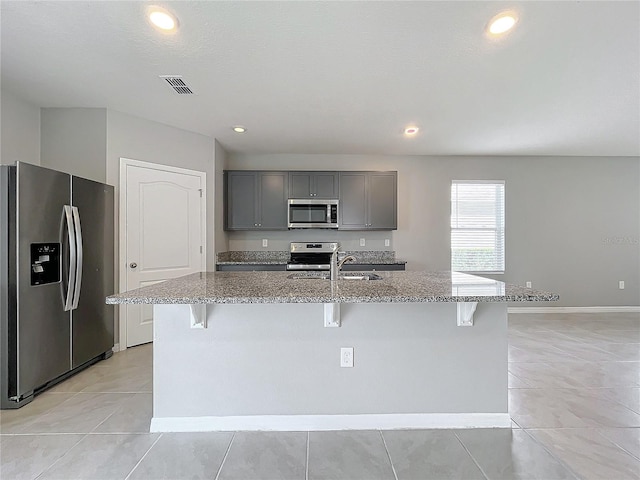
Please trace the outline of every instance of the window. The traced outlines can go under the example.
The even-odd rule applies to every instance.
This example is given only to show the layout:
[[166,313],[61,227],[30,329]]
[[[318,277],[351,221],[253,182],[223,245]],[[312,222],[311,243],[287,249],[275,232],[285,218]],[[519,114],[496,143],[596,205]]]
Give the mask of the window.
[[451,190],[451,268],[454,271],[486,273],[504,273],[505,264],[504,245],[505,204],[504,181],[457,181],[453,180]]

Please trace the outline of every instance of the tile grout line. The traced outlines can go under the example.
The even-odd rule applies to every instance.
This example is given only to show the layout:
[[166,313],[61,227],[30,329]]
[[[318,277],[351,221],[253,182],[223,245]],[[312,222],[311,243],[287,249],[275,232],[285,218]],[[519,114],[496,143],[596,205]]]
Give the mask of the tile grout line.
[[[51,411],[57,408],[62,406],[76,397],[80,392],[59,392],[62,393],[72,393],[72,395],[68,398],[59,404],[53,406],[47,409],[25,423],[22,428],[27,427],[37,421],[50,415]],[[34,434],[27,432],[22,432],[25,434]]]
[[[569,464],[564,461],[564,460],[553,453],[544,443],[540,441],[533,435],[529,432],[530,429],[521,428],[521,430],[527,434],[534,442],[540,446],[553,458],[557,461],[570,473],[578,480],[581,480],[581,477],[571,468]],[[554,430],[556,428],[551,428]]]
[[458,441],[462,447],[477,467],[486,480],[489,480],[489,476],[487,475],[473,455],[471,453],[455,431],[453,431],[453,433],[455,437]]
[[231,447],[236,435],[236,432],[234,432],[228,446],[226,451],[219,468],[214,479],[214,480],[218,480],[224,464],[230,451]]
[[[511,375],[521,382],[525,385],[525,387],[516,387],[518,388],[522,389],[523,388],[536,388],[534,387],[530,387],[528,382],[524,380],[517,375],[513,373],[509,370],[509,364],[507,369],[508,375]],[[510,389],[517,388],[515,387],[509,387],[507,388]],[[508,362],[508,364],[510,363],[514,363],[512,362]]]
[[164,434],[160,434],[158,437],[148,449],[145,453],[140,459],[134,466],[124,480],[128,480],[135,470],[141,463],[144,459],[158,442],[160,441]]
[[310,435],[310,431],[307,431],[306,453],[305,476],[305,480],[308,480],[309,474],[309,455]]
[[381,438],[390,463],[391,467],[395,480],[398,480],[398,476],[389,451],[382,430],[378,430],[379,433]]
[[[126,401],[126,400],[130,400],[133,398],[129,397],[128,398],[124,398],[117,402],[116,407],[109,415],[100,422],[89,432],[87,433],[91,434],[95,434],[94,433],[100,426],[106,422],[119,411],[120,411],[123,405]],[[97,432],[98,434],[102,432]]]
[[[593,429],[597,432],[595,433],[605,439],[617,448],[621,449],[621,450],[629,455],[633,458],[639,461],[640,461],[640,454],[637,455],[628,450],[624,447],[620,445],[599,431],[601,429],[599,428],[595,428]],[[605,428],[614,428],[612,429],[621,428],[635,428],[633,427],[602,427]]]
[[[517,425],[518,427],[518,429],[523,429],[523,428],[510,414],[511,421]],[[512,429],[513,431],[513,428]]]
[[52,468],[65,457],[81,442],[89,435],[87,434],[83,434],[81,438],[71,447],[62,455],[57,459],[50,465],[42,470],[35,478],[34,476],[34,480],[40,478],[41,476]]
[[[88,434],[94,434],[94,433],[96,430],[97,429],[114,415],[115,415],[116,412],[119,411],[120,407],[117,407],[116,410],[115,410],[112,412],[105,418],[96,425]],[[99,434],[101,432],[95,432]]]

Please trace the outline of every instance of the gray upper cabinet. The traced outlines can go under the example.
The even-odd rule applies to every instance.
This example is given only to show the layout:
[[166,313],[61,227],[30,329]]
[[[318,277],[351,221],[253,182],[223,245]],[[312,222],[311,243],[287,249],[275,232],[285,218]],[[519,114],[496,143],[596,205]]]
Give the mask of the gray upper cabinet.
[[368,208],[368,228],[384,230],[391,229],[397,229],[397,172],[370,172],[368,175],[368,190],[367,194]]
[[289,177],[289,190],[290,198],[302,199],[307,198],[330,199],[334,199],[338,198],[339,192],[339,172],[319,171],[313,172],[309,171],[307,172],[290,172]]
[[280,172],[266,171],[264,172],[258,172],[258,204],[256,207],[258,228],[262,229],[277,230],[288,230],[287,202],[288,198],[288,172]]
[[367,219],[367,176],[366,172],[341,172],[340,178],[339,229],[346,229],[357,230],[366,229]]
[[255,207],[257,200],[257,176],[256,172],[238,172],[230,171],[225,173],[225,198],[226,202],[225,209],[225,230],[236,230],[253,229],[256,222],[257,224]]
[[289,177],[288,172],[270,171],[225,171],[225,230],[284,230],[288,229],[287,216],[287,206]]
[[340,214],[339,229],[344,230],[392,230],[397,229],[397,172],[340,172],[340,203],[339,210]]

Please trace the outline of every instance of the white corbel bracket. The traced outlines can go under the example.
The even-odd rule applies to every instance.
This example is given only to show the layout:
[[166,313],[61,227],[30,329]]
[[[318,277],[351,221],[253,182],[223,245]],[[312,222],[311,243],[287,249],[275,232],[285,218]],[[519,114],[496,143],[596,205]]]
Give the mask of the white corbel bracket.
[[473,326],[473,315],[477,307],[477,302],[458,302],[457,305],[457,326]]
[[341,327],[340,308],[340,303],[330,303],[328,304],[324,304],[324,327]]
[[207,304],[189,304],[190,314],[190,327],[194,329],[203,329],[207,328]]

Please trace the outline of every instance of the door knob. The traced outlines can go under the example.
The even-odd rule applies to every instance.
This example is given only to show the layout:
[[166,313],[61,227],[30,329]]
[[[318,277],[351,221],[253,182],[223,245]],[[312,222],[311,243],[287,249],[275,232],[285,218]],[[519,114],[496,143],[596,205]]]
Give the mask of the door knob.
[[131,263],[130,264],[130,268],[135,269],[137,267],[137,263],[133,262]]

